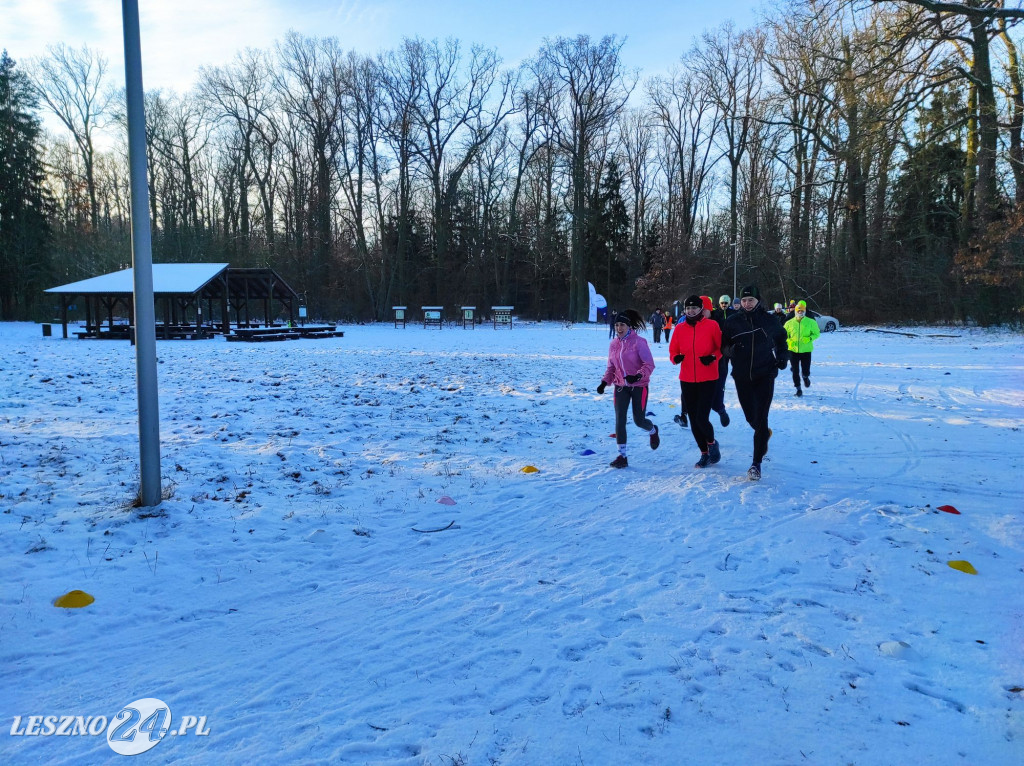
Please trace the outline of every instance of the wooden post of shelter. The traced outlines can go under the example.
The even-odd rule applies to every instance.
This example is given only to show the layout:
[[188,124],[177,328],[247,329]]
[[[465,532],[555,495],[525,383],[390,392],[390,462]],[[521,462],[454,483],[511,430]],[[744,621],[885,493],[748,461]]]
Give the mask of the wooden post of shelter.
[[229,283],[227,270],[225,270],[222,279],[223,287],[222,285],[221,308],[222,330],[225,337],[230,335],[230,314],[229,291]]

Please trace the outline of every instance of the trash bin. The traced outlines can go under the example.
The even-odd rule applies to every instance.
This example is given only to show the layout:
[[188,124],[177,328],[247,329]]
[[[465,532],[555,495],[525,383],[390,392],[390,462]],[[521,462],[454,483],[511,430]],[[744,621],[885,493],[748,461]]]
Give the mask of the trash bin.
[[42,326],[42,333],[43,337],[52,337],[52,325],[48,323],[44,323]]

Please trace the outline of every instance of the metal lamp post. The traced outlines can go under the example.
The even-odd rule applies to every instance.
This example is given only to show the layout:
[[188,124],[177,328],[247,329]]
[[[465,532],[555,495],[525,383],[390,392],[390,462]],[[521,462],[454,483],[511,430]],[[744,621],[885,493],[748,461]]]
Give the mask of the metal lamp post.
[[122,0],[131,201],[131,230],[133,262],[137,387],[140,445],[140,483],[139,502],[146,507],[159,505],[162,493],[160,463],[159,424],[155,338],[155,308],[153,292],[151,225],[149,217],[149,205],[139,17],[137,0]]
[[731,243],[733,250],[734,261],[733,276],[733,288],[732,295],[734,299],[737,295],[737,275],[738,253],[738,241],[734,241]]

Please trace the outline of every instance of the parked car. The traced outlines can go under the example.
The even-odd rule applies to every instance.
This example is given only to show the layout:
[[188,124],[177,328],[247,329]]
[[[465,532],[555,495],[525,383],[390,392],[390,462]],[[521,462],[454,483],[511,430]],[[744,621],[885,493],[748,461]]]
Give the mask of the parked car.
[[819,314],[818,312],[808,309],[807,316],[816,320],[821,332],[833,332],[839,329],[840,325],[838,320],[831,316]]

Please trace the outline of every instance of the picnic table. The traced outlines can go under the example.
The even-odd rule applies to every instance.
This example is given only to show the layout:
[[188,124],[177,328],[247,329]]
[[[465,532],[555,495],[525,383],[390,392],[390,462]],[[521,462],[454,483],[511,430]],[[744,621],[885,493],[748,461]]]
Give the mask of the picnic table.
[[[84,330],[75,331],[74,334],[80,339],[127,340],[134,342],[135,329],[133,325],[117,324],[112,327],[105,325],[86,325]],[[157,324],[155,328],[155,338],[160,339],[207,339],[213,337],[214,327],[199,327],[187,324]]]
[[297,333],[291,332],[290,328],[269,326],[267,327],[236,327],[227,337],[227,341],[262,342],[289,340],[297,340],[302,337]]
[[287,327],[283,326],[251,327],[237,327],[227,337],[228,341],[261,342],[307,339],[334,337],[344,337],[344,331],[338,331],[335,325],[308,325]]
[[73,333],[80,339],[124,340],[131,340],[134,328],[130,325],[122,324],[112,326],[104,325],[86,325],[84,330],[76,331]]

